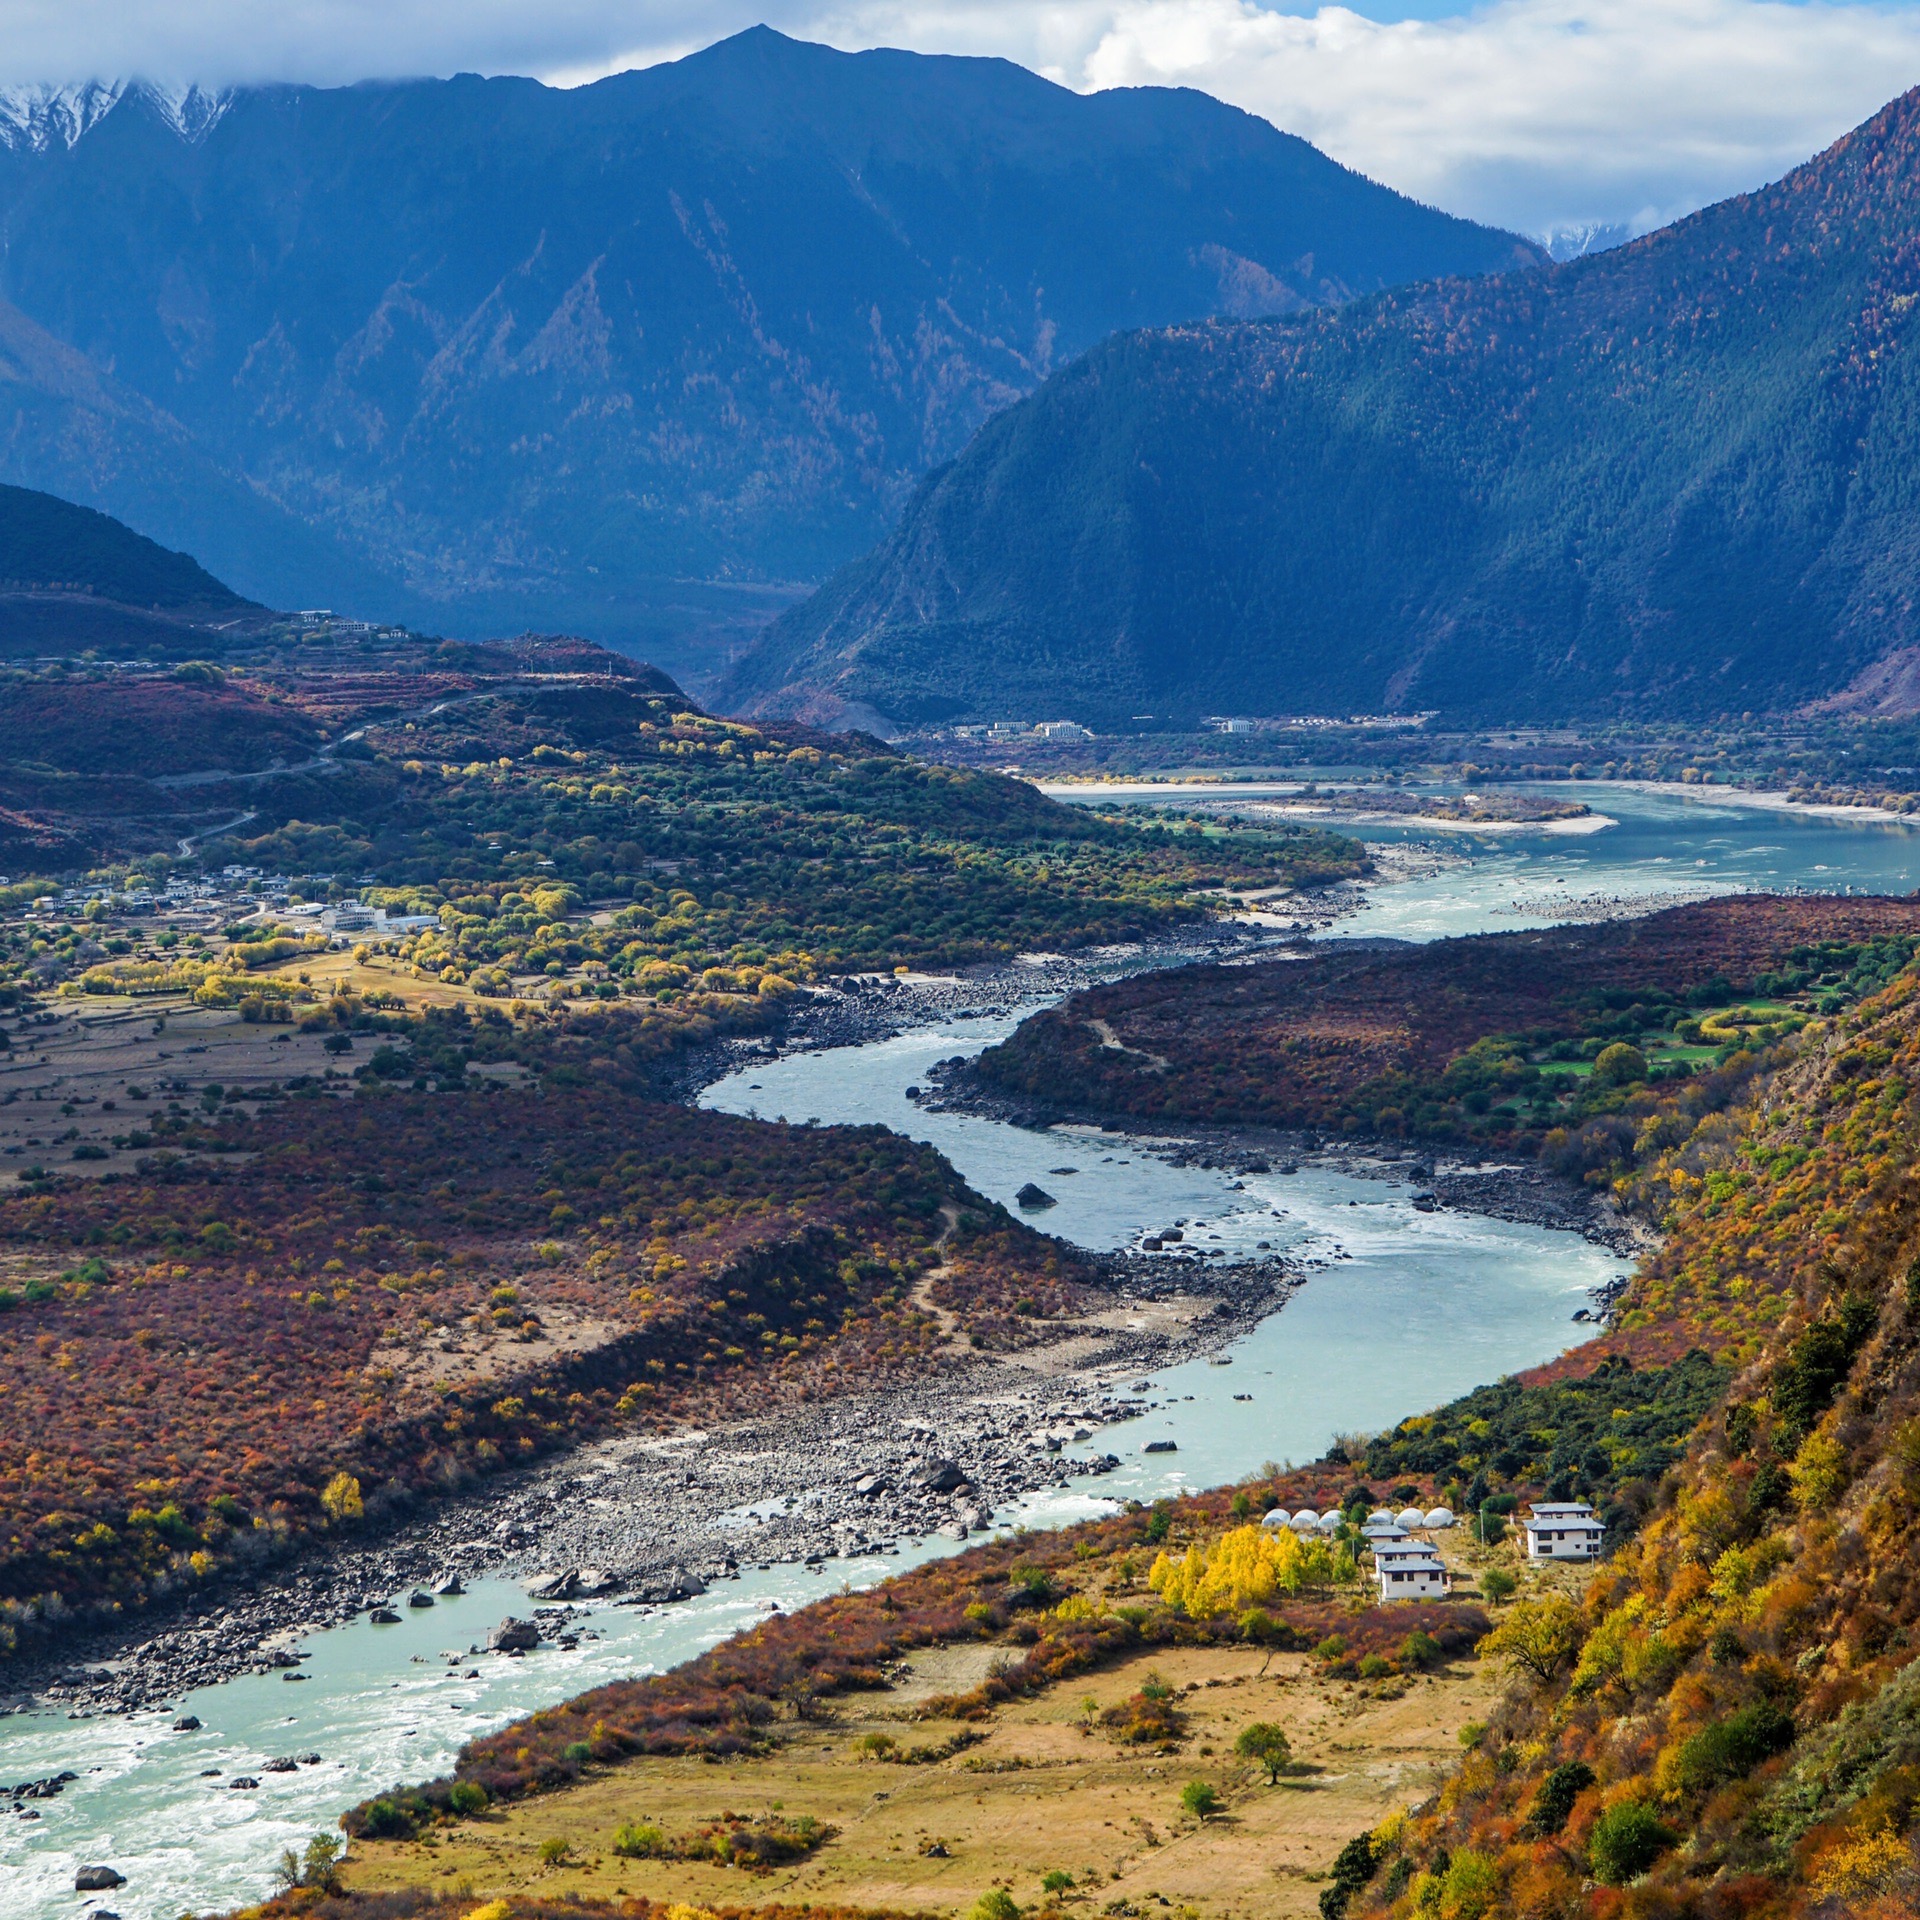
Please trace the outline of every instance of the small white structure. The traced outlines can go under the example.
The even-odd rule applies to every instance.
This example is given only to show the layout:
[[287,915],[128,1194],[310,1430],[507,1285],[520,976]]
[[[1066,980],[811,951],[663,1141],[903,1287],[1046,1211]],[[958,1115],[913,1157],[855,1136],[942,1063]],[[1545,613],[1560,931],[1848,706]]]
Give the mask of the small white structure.
[[1380,1544],[1374,1548],[1375,1571],[1382,1603],[1446,1597],[1450,1590],[1450,1579],[1436,1549],[1425,1543],[1409,1542],[1405,1544]]
[[1543,1502],[1530,1505],[1528,1518],[1523,1524],[1529,1561],[1598,1559],[1605,1530],[1588,1503],[1579,1502]]
[[1316,1524],[1319,1531],[1324,1534],[1330,1535],[1337,1531],[1343,1520],[1343,1514],[1338,1510],[1329,1510],[1320,1514]]
[[1395,1515],[1388,1509],[1375,1509],[1368,1516],[1368,1523],[1379,1522],[1395,1523]]
[[1425,1518],[1425,1527],[1430,1530],[1444,1530],[1453,1527],[1456,1523],[1455,1516],[1450,1509],[1441,1506],[1427,1511]]
[[1295,1533],[1304,1534],[1317,1530],[1319,1516],[1313,1509],[1303,1509],[1293,1514],[1290,1524]]
[[1277,1507],[1270,1510],[1262,1517],[1262,1528],[1271,1532],[1288,1529],[1292,1517],[1288,1510]]
[[1400,1526],[1410,1531],[1422,1528],[1425,1524],[1425,1516],[1423,1510],[1407,1507],[1396,1516]]

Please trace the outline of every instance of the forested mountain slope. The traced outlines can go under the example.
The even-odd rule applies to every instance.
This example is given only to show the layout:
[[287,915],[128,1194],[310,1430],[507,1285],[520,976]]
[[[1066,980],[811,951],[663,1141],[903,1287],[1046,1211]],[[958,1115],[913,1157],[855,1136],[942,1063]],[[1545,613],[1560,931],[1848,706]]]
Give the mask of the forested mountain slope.
[[1913,1665],[1920,1595],[1911,1573],[1920,1543],[1920,1218],[1913,1179],[1920,1006],[1910,972],[1765,1087],[1733,1152],[1676,1151],[1666,1179],[1675,1203],[1670,1242],[1628,1299],[1628,1319],[1674,1317],[1742,1343],[1750,1360],[1665,1487],[1647,1527],[1598,1574],[1579,1605],[1551,1599],[1519,1608],[1485,1649],[1511,1657],[1519,1688],[1424,1814],[1386,1845],[1375,1835],[1351,1851],[1346,1912],[1728,1919],[1809,1915],[1910,1916],[1920,1893],[1914,1822],[1920,1799],[1920,1668]]
[[1918,640],[1920,398],[1913,335],[1920,292],[1920,95],[1909,94],[1777,185],[1721,204],[1631,245],[1546,270],[1392,291],[1334,312],[1126,334],[1095,350],[986,427],[960,461],[928,482],[890,540],[776,625],[718,696],[732,711],[828,713],[845,704],[905,721],[1065,713],[1096,724],[1133,715],[1439,710],[1463,718],[1740,714],[1830,694],[1879,661],[1885,686]]
[[247,604],[187,554],[169,551],[108,516],[43,492],[0,485],[0,591],[82,593],[125,605],[179,612],[237,611]]
[[[1523,242],[1432,211],[1364,180],[1266,123],[1193,92],[1142,88],[1081,97],[1005,62],[833,51],[758,28],[684,60],[571,90],[479,76],[329,90],[274,85],[182,101],[141,86],[68,100],[17,99],[0,118],[0,297],[175,422],[197,452],[314,531],[315,551],[214,556],[231,578],[278,605],[305,602],[355,565],[386,578],[384,611],[455,631],[562,625],[599,636],[724,621],[745,586],[817,579],[884,531],[917,474],[960,449],[985,418],[1114,329],[1206,315],[1291,311],[1439,272],[1479,272],[1539,257]],[[115,507],[140,480],[121,460],[88,498]],[[28,444],[8,475],[51,483]],[[183,545],[162,505],[144,524]]]

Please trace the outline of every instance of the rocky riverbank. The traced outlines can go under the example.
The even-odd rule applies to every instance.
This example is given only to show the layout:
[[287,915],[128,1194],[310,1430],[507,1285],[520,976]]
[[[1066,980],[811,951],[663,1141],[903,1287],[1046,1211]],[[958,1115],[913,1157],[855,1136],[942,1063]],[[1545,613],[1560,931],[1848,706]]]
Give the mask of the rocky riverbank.
[[143,1621],[138,1642],[101,1630],[14,1665],[0,1713],[56,1708],[79,1716],[167,1707],[188,1691],[243,1672],[298,1668],[301,1637],[380,1607],[397,1608],[448,1580],[503,1575],[524,1580],[532,1604],[560,1605],[593,1595],[667,1605],[753,1564],[811,1563],[943,1533],[959,1541],[1024,1495],[1084,1480],[1093,1492],[1114,1461],[1090,1443],[1093,1429],[1126,1422],[1157,1405],[1134,1385],[1138,1375],[1222,1346],[1282,1305],[1301,1274],[1278,1260],[1197,1271],[1191,1261],[1123,1256],[1110,1260],[1098,1309],[1045,1343],[1009,1354],[953,1353],[921,1378],[825,1400],[777,1404],[756,1420],[660,1437],[622,1436],[454,1498],[404,1521],[385,1537],[308,1554],[199,1609],[185,1605]]

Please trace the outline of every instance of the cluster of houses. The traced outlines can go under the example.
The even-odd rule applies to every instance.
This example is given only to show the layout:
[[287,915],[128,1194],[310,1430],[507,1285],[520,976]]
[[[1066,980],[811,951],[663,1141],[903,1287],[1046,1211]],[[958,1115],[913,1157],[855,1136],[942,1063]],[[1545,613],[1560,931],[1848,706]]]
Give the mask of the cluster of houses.
[[[1457,1525],[1453,1511],[1442,1506],[1427,1510],[1409,1507],[1396,1512],[1381,1508],[1371,1512],[1359,1530],[1371,1555],[1381,1603],[1442,1598],[1450,1592],[1450,1578],[1432,1535]],[[1598,1559],[1605,1529],[1587,1502],[1533,1502],[1522,1525],[1529,1562],[1588,1561]],[[1337,1509],[1321,1513],[1276,1508],[1265,1514],[1262,1525],[1271,1530],[1332,1534],[1345,1517]]]
[[989,724],[964,724],[953,726],[952,731],[956,738],[1004,742],[1032,738],[1061,741],[1086,741],[1095,737],[1091,730],[1071,720],[1034,721],[1006,721]]
[[1442,1506],[1426,1511],[1409,1507],[1396,1514],[1384,1509],[1374,1510],[1360,1529],[1370,1548],[1382,1603],[1444,1597],[1450,1590],[1450,1580],[1437,1546],[1429,1539],[1415,1539],[1415,1530],[1429,1533],[1452,1528],[1457,1523],[1451,1510]]

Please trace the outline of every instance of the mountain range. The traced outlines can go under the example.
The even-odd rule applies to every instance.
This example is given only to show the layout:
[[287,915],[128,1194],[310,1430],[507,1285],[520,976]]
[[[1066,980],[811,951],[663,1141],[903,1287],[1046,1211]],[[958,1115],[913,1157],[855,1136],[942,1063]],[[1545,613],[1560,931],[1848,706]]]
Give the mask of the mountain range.
[[1920,708],[1920,95],[1912,92],[1783,180],[1626,245],[1536,271],[1438,280],[1279,320],[1203,322],[1117,334],[987,424],[962,457],[926,480],[893,535],[772,628],[715,695],[732,712],[858,715],[867,725],[1061,715],[1101,724],[1140,714],[1314,714],[1429,710],[1472,721],[1639,714],[1686,719],[1826,701],[1881,712]]
[[1409,280],[1539,262],[1539,250],[1378,187],[1260,120],[1192,91],[1130,88],[1082,97],[1003,61],[834,51],[757,28],[680,61],[565,91],[512,77],[182,93],[122,84],[6,93],[0,112],[0,476],[116,512],[273,605],[327,602],[456,634],[558,624],[697,666],[691,635],[735,636],[885,534],[922,473],[959,452],[985,420],[1118,328],[1313,309]]

